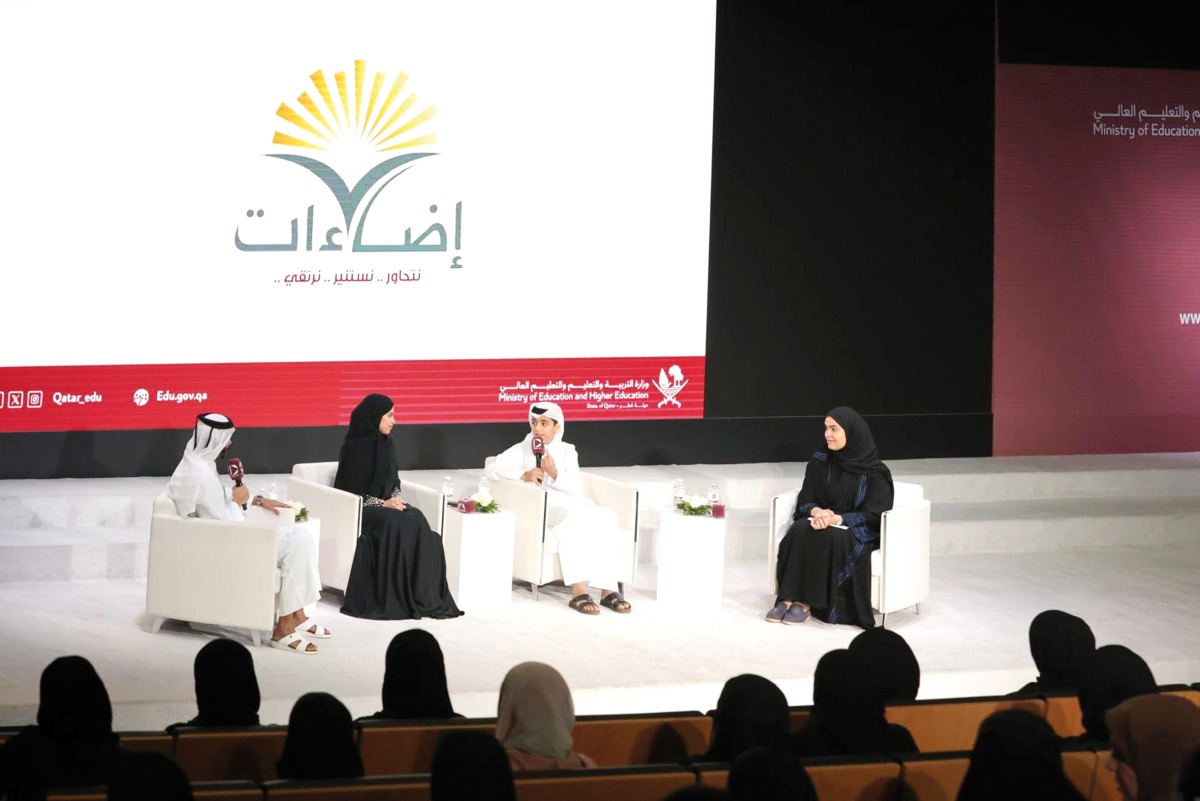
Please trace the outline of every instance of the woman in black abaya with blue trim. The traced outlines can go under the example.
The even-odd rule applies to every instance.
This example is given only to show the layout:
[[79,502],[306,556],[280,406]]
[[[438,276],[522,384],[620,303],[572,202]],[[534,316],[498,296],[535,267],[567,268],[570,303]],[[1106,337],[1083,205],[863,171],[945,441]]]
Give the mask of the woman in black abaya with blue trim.
[[805,478],[792,516],[793,522],[779,545],[776,572],[778,586],[776,604],[767,614],[767,621],[798,625],[812,616],[826,622],[851,624],[866,629],[876,625],[870,601],[870,553],[879,546],[881,516],[894,505],[894,484],[889,470],[879,457],[871,432],[862,417],[850,407],[839,407],[829,412],[824,421],[825,446],[816,451],[807,464]]
[[446,561],[440,536],[432,530],[421,511],[403,501],[397,470],[397,461],[390,434],[394,424],[394,403],[386,395],[372,394],[365,397],[351,413],[349,429],[341,451],[334,487],[363,497],[362,523],[341,612],[355,617],[385,620],[456,617],[462,614],[450,594],[446,577]]

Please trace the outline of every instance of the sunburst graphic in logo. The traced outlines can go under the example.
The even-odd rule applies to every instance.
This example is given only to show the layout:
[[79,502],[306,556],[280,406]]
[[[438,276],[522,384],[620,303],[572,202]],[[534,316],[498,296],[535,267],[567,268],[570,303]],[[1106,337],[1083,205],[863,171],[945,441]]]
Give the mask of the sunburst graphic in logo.
[[[356,211],[364,198],[383,178],[392,175],[379,189],[410,168],[413,162],[436,154],[432,152],[410,152],[415,148],[436,144],[437,134],[424,129],[437,114],[436,105],[421,106],[416,95],[406,89],[410,77],[402,70],[389,82],[384,73],[376,71],[368,86],[366,60],[355,60],[352,79],[345,71],[334,72],[332,88],[323,70],[310,74],[313,89],[300,93],[295,106],[283,101],[275,113],[288,124],[290,132],[275,130],[273,144],[306,150],[326,151],[342,162],[371,165],[351,190],[343,178],[328,164],[310,156],[288,153],[270,153],[265,155],[294,163],[309,170],[330,189],[342,209],[348,231]],[[411,151],[375,162],[379,155],[404,150]],[[361,237],[362,217],[355,238]]]

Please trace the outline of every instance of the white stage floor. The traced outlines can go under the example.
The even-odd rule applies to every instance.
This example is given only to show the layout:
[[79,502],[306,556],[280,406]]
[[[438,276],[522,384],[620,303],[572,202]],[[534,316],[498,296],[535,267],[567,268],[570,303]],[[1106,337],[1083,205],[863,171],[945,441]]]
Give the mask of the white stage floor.
[[[899,479],[923,481],[934,508],[933,592],[917,613],[891,613],[886,623],[910,642],[922,666],[921,698],[980,695],[1013,691],[1035,676],[1027,639],[1028,622],[1044,608],[1064,609],[1089,621],[1100,644],[1123,643],[1146,658],[1160,683],[1200,682],[1200,632],[1192,612],[1200,555],[1200,455],[1177,455],[1036,460],[928,460],[891,463]],[[764,497],[797,484],[803,464],[606,468],[602,472],[643,486],[643,506],[662,503],[676,474],[694,484],[715,476],[733,504],[723,606],[718,614],[670,614],[656,603],[654,566],[645,561],[628,595],[634,614],[585,617],[566,608],[566,590],[544,592],[536,603],[527,588],[515,586],[508,606],[471,610],[456,621],[361,621],[338,614],[336,595],[322,600],[317,617],[336,632],[316,658],[252,648],[262,694],[262,721],[285,723],[293,700],[308,690],[328,690],[343,700],[356,717],[377,711],[387,643],[399,631],[418,626],[434,632],[444,650],[455,709],[469,716],[494,716],[499,684],[510,666],[529,659],[555,664],[573,689],[578,714],[713,708],[724,680],[741,673],[758,673],[780,684],[792,704],[811,703],[811,677],[817,660],[825,651],[845,646],[859,630],[811,622],[798,628],[770,625],[760,619],[772,600],[766,586]],[[48,511],[73,503],[67,498],[133,496],[135,506],[161,488],[166,479],[115,479],[106,481],[0,482],[0,556],[11,568],[0,567],[0,726],[33,721],[40,671],[56,656],[81,653],[93,662],[110,691],[118,730],[156,729],[194,715],[191,660],[210,636],[170,622],[156,635],[144,613],[144,544],[137,537],[148,524],[107,511],[108,526],[80,525],[77,511],[47,525]],[[74,546],[72,581],[17,565],[16,548],[31,548],[23,563],[54,565],[62,539],[101,544],[116,531],[133,539],[103,570],[86,569],[102,545]],[[1114,499],[1105,474],[1133,500],[1157,510],[1155,491],[1177,519],[1148,526],[1144,519],[1105,512]],[[1048,479],[1079,490],[1033,499]],[[1030,516],[1033,501],[1055,500],[1064,509]],[[1027,529],[1080,532],[1057,538],[1020,536]],[[643,545],[653,541],[657,515],[646,514]],[[998,547],[990,532],[997,527],[1016,532]],[[1088,532],[1106,547],[1089,547]]]

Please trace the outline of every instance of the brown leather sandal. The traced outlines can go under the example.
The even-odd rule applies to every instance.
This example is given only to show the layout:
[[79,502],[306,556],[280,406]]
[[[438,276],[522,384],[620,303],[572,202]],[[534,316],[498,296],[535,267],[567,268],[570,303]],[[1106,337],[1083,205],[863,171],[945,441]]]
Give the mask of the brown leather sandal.
[[570,608],[587,615],[599,615],[599,609],[594,599],[587,593],[583,593],[573,598],[569,603]]
[[605,607],[610,609],[615,612],[623,614],[631,612],[632,606],[623,597],[620,593],[613,591],[602,597],[600,604]]

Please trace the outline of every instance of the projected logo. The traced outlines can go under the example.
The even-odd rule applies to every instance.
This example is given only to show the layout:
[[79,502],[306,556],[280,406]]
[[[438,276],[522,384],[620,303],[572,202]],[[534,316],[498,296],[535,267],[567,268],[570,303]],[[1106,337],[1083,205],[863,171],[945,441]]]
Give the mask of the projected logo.
[[673,365],[667,369],[660,369],[659,377],[655,386],[664,398],[658,404],[658,409],[670,403],[681,409],[682,403],[675,398],[686,386],[688,382],[681,369],[678,365]]
[[[307,204],[303,233],[300,214],[290,220],[290,237],[286,241],[260,242],[257,235],[277,212],[251,208],[244,212],[249,221],[237,226],[234,242],[238,250],[250,252],[325,251],[424,253],[461,250],[461,200],[455,205],[452,242],[443,223],[434,222],[415,235],[413,227],[387,219],[367,228],[372,208],[386,188],[421,162],[439,154],[426,149],[438,141],[430,123],[437,115],[436,106],[423,104],[409,87],[409,76],[403,70],[392,76],[377,71],[368,76],[367,61],[355,60],[353,72],[334,72],[332,86],[322,69],[310,74],[311,87],[299,94],[294,103],[282,102],[275,113],[284,124],[274,134],[272,143],[287,150],[263,154],[292,164],[316,177],[330,194]],[[393,282],[416,280],[409,272],[369,279],[344,273],[335,281],[375,280]],[[305,275],[292,275],[287,283],[333,283],[335,278],[306,271]],[[421,203],[435,216],[440,211],[437,203]],[[373,237],[393,239],[387,243],[364,241]],[[459,267],[460,256],[449,265]]]

